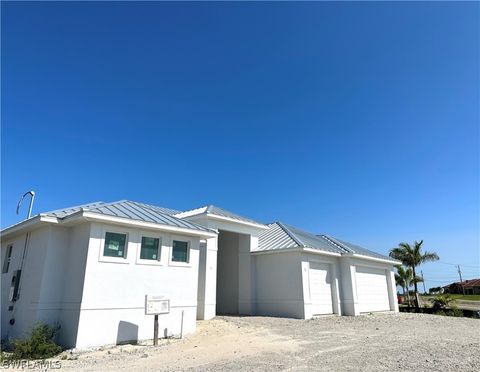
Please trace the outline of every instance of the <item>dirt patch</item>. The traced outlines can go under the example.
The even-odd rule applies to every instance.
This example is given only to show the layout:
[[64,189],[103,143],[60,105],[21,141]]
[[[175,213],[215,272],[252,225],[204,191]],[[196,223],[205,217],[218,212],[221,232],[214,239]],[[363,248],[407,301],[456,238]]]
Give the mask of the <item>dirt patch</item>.
[[140,370],[144,371],[179,370],[211,371],[224,370],[272,370],[373,371],[478,371],[480,364],[480,320],[419,314],[400,313],[396,314],[380,314],[357,317],[326,317],[307,321],[290,319],[262,317],[220,317],[213,320],[200,322],[196,333],[182,340],[163,340],[160,347],[124,345],[105,350],[79,354],[77,360],[62,360],[62,369],[92,371]]
[[236,361],[260,353],[275,353],[279,352],[292,353],[298,351],[300,342],[291,338],[280,335],[265,327],[252,327],[245,323],[232,322],[227,318],[218,318],[214,320],[199,322],[196,333],[181,340],[160,340],[160,344],[157,348],[150,345],[124,345],[77,354],[76,360],[62,360],[62,368],[89,371],[116,371],[120,369],[149,371],[194,369],[202,366],[223,361]]

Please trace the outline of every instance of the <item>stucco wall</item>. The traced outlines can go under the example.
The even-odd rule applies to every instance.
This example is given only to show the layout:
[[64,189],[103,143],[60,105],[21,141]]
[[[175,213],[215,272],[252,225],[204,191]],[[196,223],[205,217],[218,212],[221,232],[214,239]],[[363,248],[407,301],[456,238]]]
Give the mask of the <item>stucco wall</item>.
[[304,318],[304,304],[302,286],[301,256],[299,252],[285,252],[281,253],[259,254],[253,256],[254,260],[255,273],[256,313],[260,315],[278,316],[300,318]]
[[[194,332],[196,325],[197,288],[199,253],[199,238],[179,236],[178,239],[188,239],[190,243],[190,261],[187,266],[171,262],[171,244],[174,234],[160,234],[162,246],[160,262],[152,264],[140,263],[138,259],[141,239],[141,230],[96,223],[92,223],[85,277],[77,340],[77,348],[136,340],[149,339],[153,337],[153,315],[144,315],[144,300],[146,294],[161,294],[170,299],[171,313],[159,316],[160,335],[180,334],[182,325],[181,319],[183,310],[183,334]],[[102,258],[105,231],[128,233],[127,259],[119,258],[106,263]],[[145,235],[155,237],[157,233],[144,231]]]
[[[25,245],[25,234],[19,236],[11,240],[2,241],[2,249],[1,253],[2,261],[2,267],[5,256],[5,252],[6,248],[9,244],[13,244],[11,261],[8,273],[2,275],[2,302],[1,306],[2,316],[2,338],[17,337],[21,337],[26,336],[30,328],[37,320],[38,303],[42,303],[40,296],[41,290],[44,264],[47,253],[48,243],[50,236],[50,227],[44,227],[30,232],[29,243],[26,252],[21,277],[18,300],[13,303],[8,300],[11,282],[14,271],[21,268],[21,263]],[[15,324],[10,326],[9,319],[15,319]],[[13,305],[13,310],[9,312],[8,307]]]
[[218,238],[217,264],[216,309],[216,314],[238,314],[239,284],[239,234],[226,231],[220,231]]
[[[234,304],[228,312],[236,312],[246,315],[251,315],[255,314],[254,298],[255,296],[255,282],[253,264],[253,259],[249,253],[258,247],[258,236],[263,229],[246,225],[237,221],[223,221],[203,215],[187,218],[194,222],[209,228],[223,232],[229,232],[238,234],[238,251],[236,255],[239,262],[232,260],[231,264],[236,268],[238,267],[238,284],[234,287],[238,288],[238,300],[233,300],[239,304]],[[206,252],[204,250],[207,270],[205,275],[200,274],[199,281],[203,281],[199,287],[204,293],[199,295],[198,302],[200,308],[197,314],[199,319],[210,319],[214,317],[217,309],[216,303],[217,299],[217,246],[220,250],[220,244],[217,238],[213,239],[208,239]],[[228,266],[223,263],[221,270],[228,271]],[[226,312],[222,308],[223,304],[220,304],[220,312]]]
[[[13,239],[2,242],[2,264],[5,257],[6,246],[13,243],[12,259],[8,273],[2,275],[2,338],[13,337],[25,337],[33,324],[41,321],[52,325],[57,324],[61,326],[58,342],[67,347],[74,346],[76,337],[76,328],[81,300],[85,262],[89,238],[89,224],[85,223],[74,227],[46,226],[31,232],[21,277],[20,292],[20,297],[13,305],[14,310],[9,312],[8,307],[13,304],[7,300],[13,271],[20,268],[25,242],[25,234]],[[8,324],[11,318],[15,319],[15,325]]]
[[60,323],[62,327],[60,334],[60,339],[63,344],[71,347],[75,346],[82,298],[86,261],[90,236],[90,223],[86,223],[70,228],[68,253],[65,258],[63,281],[63,288],[62,299],[63,303],[62,310],[60,314]]

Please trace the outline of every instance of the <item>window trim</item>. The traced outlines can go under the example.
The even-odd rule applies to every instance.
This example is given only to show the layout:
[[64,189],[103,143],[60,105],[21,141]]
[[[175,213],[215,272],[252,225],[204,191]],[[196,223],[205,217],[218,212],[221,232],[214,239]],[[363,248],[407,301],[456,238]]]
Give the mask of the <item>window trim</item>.
[[[136,264],[143,265],[160,266],[164,266],[164,252],[167,247],[165,247],[164,243],[166,239],[163,235],[157,233],[146,231],[139,231],[138,237],[137,248],[136,260]],[[157,260],[143,259],[141,257],[141,246],[143,237],[154,238],[159,239],[159,257]]]
[[[191,257],[192,241],[191,239],[180,236],[172,236],[171,239],[170,249],[169,260],[169,266],[191,267],[192,266],[191,261]],[[173,247],[174,241],[186,242],[187,244],[187,252],[188,260],[187,262],[183,262],[173,261]]]
[[2,268],[2,274],[7,274],[9,271],[9,267],[10,267],[13,250],[13,243],[9,243],[6,245],[6,249],[3,263]]
[[[114,263],[129,264],[128,257],[129,252],[130,234],[128,231],[107,227],[102,230],[102,236],[100,240],[100,244],[99,261],[102,262]],[[108,256],[104,255],[106,235],[108,233],[122,234],[126,235],[125,248],[124,256],[119,257],[113,256]]]

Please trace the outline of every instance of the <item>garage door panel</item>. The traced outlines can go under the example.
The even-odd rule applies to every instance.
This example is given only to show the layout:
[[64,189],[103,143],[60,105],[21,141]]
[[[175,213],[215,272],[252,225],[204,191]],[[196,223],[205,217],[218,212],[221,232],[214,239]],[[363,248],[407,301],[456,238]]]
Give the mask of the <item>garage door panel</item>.
[[390,310],[387,279],[385,270],[366,267],[356,266],[356,275],[357,293],[359,305],[359,312],[365,312],[386,311]]
[[333,314],[331,279],[330,266],[326,264],[311,262],[310,261],[309,282],[310,295],[312,306],[312,311],[313,315],[329,314]]

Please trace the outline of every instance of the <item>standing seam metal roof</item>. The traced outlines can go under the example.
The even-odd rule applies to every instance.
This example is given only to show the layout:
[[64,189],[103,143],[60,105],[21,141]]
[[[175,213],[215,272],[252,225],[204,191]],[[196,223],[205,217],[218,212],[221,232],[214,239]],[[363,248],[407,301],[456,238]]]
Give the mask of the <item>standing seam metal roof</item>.
[[208,205],[206,206],[178,213],[180,218],[188,217],[193,216],[204,214],[216,215],[217,216],[224,217],[244,222],[265,226],[264,224],[248,218],[239,215],[221,208],[213,205]]
[[109,203],[98,202],[51,212],[47,212],[46,215],[53,216],[59,218],[65,218],[72,214],[82,210],[98,214],[135,220],[188,229],[211,232],[212,230],[204,227],[195,223],[177,218],[171,215],[179,211],[166,208],[157,207],[146,204],[134,202],[126,200],[117,201]]
[[[310,248],[333,253],[346,254],[353,253],[381,259],[391,259],[388,257],[351,243],[340,240],[327,235],[316,235],[280,222],[276,222],[268,225],[269,229],[264,231],[260,234],[258,248],[254,251],[265,251],[292,248]],[[125,200],[111,202],[113,203],[97,202],[52,211],[44,214],[62,219],[82,210],[103,215],[136,220],[181,228],[203,231],[212,231],[212,230],[187,220],[174,216],[183,213],[177,210],[159,207],[147,204]],[[216,215],[256,224],[261,224],[215,206],[209,205],[198,209],[199,212],[193,215],[204,213]]]
[[348,242],[338,239],[329,236],[328,238],[332,240],[341,245],[347,249],[352,253],[363,255],[376,258],[392,260],[392,258],[378,253]]
[[46,214],[46,215],[58,218],[62,218],[66,217],[83,209],[87,209],[96,207],[102,205],[106,204],[106,203],[99,201],[95,202],[67,208],[60,209],[44,213]]
[[292,226],[277,222],[267,225],[271,228],[263,232],[259,237],[258,249],[254,251],[265,251],[280,250],[290,248],[309,248],[329,252],[344,254],[351,254],[351,253],[363,255],[370,257],[390,260],[391,258],[358,246],[332,237],[327,235],[315,235]]
[[263,251],[284,249],[297,247],[300,248],[310,248],[328,252],[341,254],[346,252],[323,238],[299,229],[295,227],[278,222],[267,225],[271,228],[263,232],[259,237],[259,242],[257,251]]

